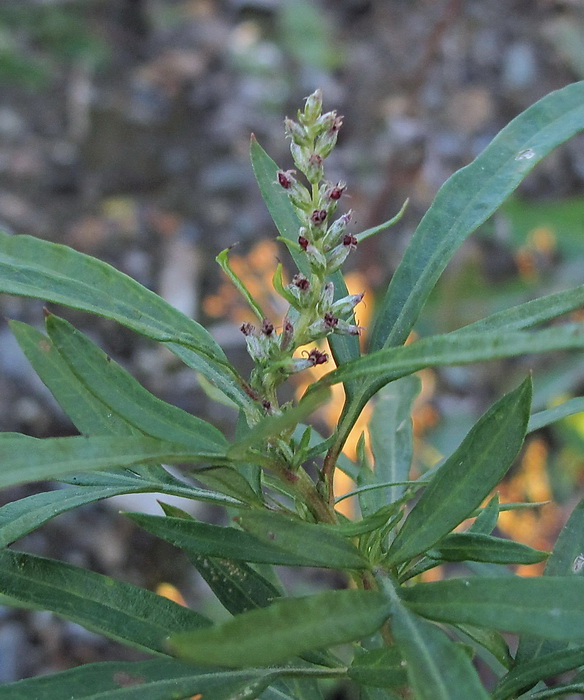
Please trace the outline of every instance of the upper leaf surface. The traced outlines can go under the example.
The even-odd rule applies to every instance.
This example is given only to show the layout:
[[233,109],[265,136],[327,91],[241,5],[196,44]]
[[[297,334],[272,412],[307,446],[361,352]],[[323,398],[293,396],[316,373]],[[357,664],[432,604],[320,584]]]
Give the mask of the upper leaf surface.
[[144,589],[89,571],[53,560],[5,549],[0,552],[0,592],[25,605],[52,611],[89,629],[143,650],[165,653],[164,640],[172,632],[210,625],[208,620],[197,613]]
[[459,246],[474,230],[490,217],[540,160],[556,147],[584,129],[584,82],[578,82],[549,94],[511,121],[472,163],[454,174],[439,190],[432,205],[420,223],[397,270],[393,276],[373,330],[371,348],[376,350],[382,347],[402,344],[406,339],[437,280]]
[[373,591],[341,590],[326,592],[301,598],[291,598],[279,600],[268,607],[246,612],[223,624],[209,629],[203,635],[197,631],[172,636],[170,642],[171,648],[179,658],[202,664],[219,664],[231,667],[264,666],[281,662],[308,651],[352,641],[373,633],[381,626],[388,615],[388,602],[382,594]]
[[115,320],[133,330],[155,340],[167,343],[169,348],[189,365],[203,374],[241,407],[251,410],[253,405],[243,388],[241,380],[228,362],[221,348],[203,327],[177,310],[157,295],[108,264],[64,246],[25,235],[10,235],[0,231],[0,292],[21,296],[34,297],[92,313]]
[[252,694],[242,695],[242,691],[255,688],[260,692],[273,675],[268,671],[255,670],[249,671],[230,671],[198,668],[172,660],[164,659],[155,659],[141,662],[109,662],[89,664],[52,675],[29,679],[0,687],[0,697],[4,700],[61,700],[68,697],[77,700],[154,700],[174,700],[178,698],[197,697],[201,700],[205,696],[214,700],[232,700],[236,697],[244,700],[258,697]]
[[546,576],[530,578],[512,577],[463,578],[420,584],[402,590],[402,596],[409,607],[418,614],[440,622],[473,624],[507,631],[531,634],[551,639],[584,641],[584,577]]
[[51,341],[83,386],[110,410],[110,415],[116,415],[142,433],[162,440],[194,446],[196,450],[224,453],[228,442],[218,429],[207,422],[157,398],[143,387],[125,370],[110,358],[88,338],[66,321],[51,314],[46,322]]
[[528,421],[531,398],[531,383],[529,378],[517,389],[502,398],[482,416],[457,449],[442,465],[409,515],[390,548],[389,559],[393,564],[401,563],[425,551],[471,514],[498,483],[510,467],[523,442]]

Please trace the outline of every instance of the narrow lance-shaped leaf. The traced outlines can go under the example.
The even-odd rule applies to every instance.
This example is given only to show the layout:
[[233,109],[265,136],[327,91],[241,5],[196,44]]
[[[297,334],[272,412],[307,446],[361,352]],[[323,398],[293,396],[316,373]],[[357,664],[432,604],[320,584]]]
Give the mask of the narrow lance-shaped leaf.
[[464,623],[519,633],[526,633],[553,639],[581,642],[584,638],[584,578],[563,576],[514,577],[460,578],[429,583],[421,583],[409,588],[404,588],[402,595],[409,608],[418,614],[440,622],[455,623]]
[[62,700],[67,697],[79,700],[152,700],[173,700],[177,698],[197,698],[201,700],[206,697],[216,700],[253,700],[277,674],[267,670],[252,670],[230,671],[198,668],[172,660],[164,659],[156,659],[140,662],[106,662],[89,664],[59,673],[28,679],[8,685],[3,685],[0,689],[1,700],[29,700],[33,698],[45,700]]
[[[584,580],[584,499],[574,509],[559,535],[553,551],[548,560],[544,572],[544,577],[553,576],[577,577]],[[521,635],[516,656],[517,666],[537,658],[541,655],[567,648],[565,644],[544,639]]]
[[449,335],[459,336],[465,333],[506,330],[511,331],[522,330],[554,319],[560,316],[580,308],[584,305],[584,284],[579,286],[532,300],[498,312],[453,331]]
[[77,472],[102,470],[116,467],[123,468],[150,462],[156,464],[161,462],[176,463],[190,462],[221,461],[217,455],[197,454],[187,447],[164,442],[153,438],[132,436],[124,437],[75,437],[39,439],[28,437],[17,438],[0,436],[0,461],[3,466],[0,476],[0,488],[33,481],[58,479]]
[[391,601],[391,613],[390,622],[392,635],[406,664],[408,679],[416,700],[485,700],[489,697],[482,685],[469,657],[462,649],[449,639],[443,631],[409,611],[400,599],[390,582],[384,580],[383,587]]
[[584,397],[575,397],[555,407],[532,414],[528,426],[528,432],[538,430],[552,423],[560,420],[568,416],[580,413],[584,413]]
[[[362,478],[358,480],[359,485],[389,482],[404,482],[408,478],[413,452],[413,438],[411,414],[412,404],[420,389],[420,381],[418,377],[409,376],[396,381],[379,392],[369,426],[371,446],[374,457],[374,468],[372,472],[361,471]],[[369,513],[398,500],[404,492],[406,485],[398,485],[361,493],[359,498],[362,510]]]
[[[129,517],[141,527],[184,550],[197,556],[216,557],[254,563],[295,566],[328,567],[335,568],[335,564],[326,560],[316,552],[307,549],[301,552],[288,551],[268,541],[264,541],[247,532],[231,527],[224,527],[173,517],[152,516],[139,513],[127,513]],[[351,560],[352,568],[365,568],[368,564],[357,555]]]
[[383,346],[398,345],[405,341],[438,278],[461,243],[489,217],[490,217],[540,160],[556,147],[584,129],[584,82],[579,82],[547,95],[510,122],[472,163],[456,173],[441,187],[432,205],[420,223],[400,264],[393,276],[372,334],[371,349],[376,350]]
[[103,262],[62,245],[23,235],[11,235],[0,231],[0,292],[21,296],[38,298],[112,319],[141,334],[164,343],[189,366],[199,371],[246,411],[256,411],[251,398],[246,394],[242,380],[227,360],[221,348],[203,327],[174,308],[160,297],[129,277]]
[[218,429],[205,421],[157,398],[143,387],[125,370],[110,358],[90,340],[66,321],[51,314],[46,320],[47,329],[51,340],[78,379],[92,394],[129,424],[136,427],[141,433],[167,441],[191,445],[201,451],[224,453],[228,442]]
[[407,673],[401,653],[397,647],[388,647],[359,654],[348,669],[348,676],[359,684],[382,688],[391,687],[399,687],[407,685]]
[[317,566],[342,569],[362,569],[368,566],[367,562],[352,543],[347,539],[333,530],[320,525],[303,522],[274,512],[264,511],[260,512],[256,511],[239,515],[236,519],[243,528],[265,543],[274,545],[283,551],[302,557],[308,553]]
[[[49,338],[32,326],[20,322],[12,321],[10,326],[22,350],[36,372],[80,432],[85,435],[142,435],[140,431],[91,393],[75,374]],[[186,485],[171,475],[159,465],[155,464],[133,465],[131,476],[132,480],[131,489],[136,486],[137,475],[146,478],[149,486],[154,481],[169,486],[185,489]],[[100,481],[99,486],[110,486],[114,484]],[[124,478],[124,483],[128,484],[127,477],[121,477],[119,473],[114,479]]]
[[541,680],[554,677],[560,674],[580,666],[584,665],[584,646],[581,645],[571,649],[563,648],[555,652],[542,655],[520,664],[513,668],[499,682],[493,692],[493,700],[505,700],[524,692]]
[[202,627],[211,624],[208,620],[197,613],[144,589],[64,563],[6,549],[0,552],[0,593],[28,606],[51,611],[96,632],[134,647],[163,654],[167,652],[163,640],[173,632]]
[[[283,593],[246,563],[223,558],[203,556],[191,550],[187,552],[190,560],[202,576],[218,599],[229,612],[236,614],[260,607],[265,607],[281,596]],[[187,513],[174,506],[161,502],[165,515],[193,522],[194,518]]]
[[448,561],[473,561],[490,562],[500,564],[522,564],[526,565],[541,562],[549,556],[548,552],[539,551],[521,543],[477,533],[468,532],[466,533],[451,533],[438,542],[427,554],[433,558]]
[[519,388],[503,397],[482,416],[457,449],[442,465],[409,515],[390,548],[388,558],[393,565],[409,560],[431,547],[473,512],[499,482],[511,465],[518,453],[524,439],[531,399],[531,381],[527,378]]
[[363,382],[355,382],[358,388],[350,402],[346,403],[340,418],[336,432],[331,439],[332,445],[329,454],[335,455],[339,454],[345,441],[364,406],[374,393],[387,383],[427,367],[458,365],[526,354],[565,349],[575,349],[584,347],[584,324],[568,324],[544,330],[529,332],[470,333],[458,336],[444,335],[427,338],[403,347],[388,348],[368,355],[346,364],[330,373],[314,384],[310,390],[317,390],[324,384],[332,384],[362,377]]
[[283,599],[268,607],[244,613],[221,625],[211,628],[202,635],[197,631],[171,635],[170,648],[180,658],[196,663],[234,667],[263,666],[281,662],[303,653],[355,640],[373,633],[383,624],[389,612],[387,601],[383,595],[372,591],[343,590],[326,592],[307,597]]

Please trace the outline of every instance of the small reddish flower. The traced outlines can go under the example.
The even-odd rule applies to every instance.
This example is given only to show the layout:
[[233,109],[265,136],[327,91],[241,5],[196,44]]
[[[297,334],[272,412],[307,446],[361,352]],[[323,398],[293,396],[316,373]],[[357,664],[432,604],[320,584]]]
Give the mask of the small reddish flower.
[[324,364],[328,361],[328,353],[322,352],[315,348],[307,354],[307,358],[313,366]]
[[252,323],[246,322],[247,323],[243,323],[240,327],[240,331],[245,335],[243,336],[250,336],[253,334],[255,330],[255,325],[254,327]]
[[356,237],[355,236],[350,234],[346,234],[343,238],[342,243],[345,246],[351,248],[349,249],[354,249],[357,247],[358,241]]
[[308,247],[309,243],[309,241],[306,237],[302,236],[299,236],[298,241],[299,244],[302,249],[302,250],[306,251]]
[[311,215],[311,221],[316,225],[321,225],[325,220],[327,216],[327,211],[323,209],[321,210],[314,210]]

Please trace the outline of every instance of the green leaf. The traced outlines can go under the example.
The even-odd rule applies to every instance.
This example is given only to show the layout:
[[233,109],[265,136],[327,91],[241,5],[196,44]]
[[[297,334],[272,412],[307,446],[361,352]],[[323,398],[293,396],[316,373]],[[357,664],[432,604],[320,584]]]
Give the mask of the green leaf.
[[[450,334],[430,337],[403,347],[388,348],[354,360],[326,375],[309,389],[318,390],[321,386],[351,380],[358,388],[350,401],[346,403],[338,423],[337,432],[333,435],[331,451],[335,454],[339,453],[362,409],[375,392],[390,382],[426,367],[456,365],[533,353],[572,348],[584,347],[584,324],[568,324],[544,330],[529,332],[470,333],[459,336]],[[353,381],[360,379],[372,381]]]
[[5,549],[0,552],[0,592],[27,606],[51,611],[100,634],[140,649],[163,654],[168,652],[164,644],[164,638],[174,632],[207,626],[211,623],[199,614],[151,592],[62,562]]
[[384,587],[391,600],[391,633],[405,662],[410,685],[417,700],[487,700],[488,696],[481,683],[469,657],[462,648],[450,640],[441,629],[411,613],[401,602],[395,590],[388,582],[384,582]]
[[191,552],[189,558],[226,610],[234,615],[257,608],[267,606],[282,595],[276,587],[245,563],[228,559],[207,557]]
[[[174,700],[178,698],[197,697],[215,700],[253,699],[257,697],[275,675],[269,671],[255,670],[232,671],[201,669],[172,660],[156,659],[140,662],[109,662],[89,664],[52,675],[29,679],[0,687],[0,699],[5,700],[62,700],[67,697],[79,700],[158,700]],[[256,694],[240,694],[248,688],[255,689]]]
[[253,403],[245,391],[243,381],[229,363],[220,347],[202,326],[184,315],[155,294],[108,264],[64,246],[25,235],[10,235],[0,231],[0,292],[21,296],[38,298],[112,319],[141,334],[164,343],[189,366],[195,369],[216,385],[230,398],[245,410],[256,412]]
[[496,493],[484,508],[481,509],[476,518],[469,528],[470,533],[490,535],[495,528],[496,527],[500,511],[499,497]]
[[[233,700],[236,696],[242,700],[258,697],[275,674],[261,670],[243,671],[220,671],[198,669],[193,666],[166,659],[155,659],[133,663],[123,662],[111,662],[90,664],[52,675],[29,679],[0,687],[0,699],[5,700],[62,700],[67,697],[82,700],[172,700],[190,697],[207,697],[216,700]],[[241,694],[245,689],[255,690],[257,694]]]
[[401,653],[396,646],[371,651],[358,655],[348,670],[349,677],[359,684],[382,688],[389,687],[398,687],[407,685],[407,674]]
[[503,397],[482,416],[455,451],[442,465],[406,519],[390,548],[388,558],[392,565],[404,562],[422,553],[434,545],[473,512],[489,494],[508,470],[520,449],[524,438],[529,412],[531,397],[531,382],[528,378],[514,391]]
[[453,533],[446,536],[431,549],[427,555],[433,558],[451,562],[468,560],[501,564],[533,564],[544,560],[549,556],[548,552],[540,551],[519,543],[484,534],[466,532],[468,533]]
[[340,534],[329,528],[297,520],[275,512],[261,511],[242,513],[237,519],[242,528],[266,544],[276,546],[282,551],[301,558],[307,555],[313,560],[313,566],[338,569],[367,569],[368,563],[353,544]]
[[231,268],[228,258],[230,248],[223,250],[215,259],[221,268],[229,278],[235,287],[248,303],[261,323],[266,317],[266,315],[247,289],[242,281]]
[[541,323],[546,322],[582,307],[584,303],[584,284],[576,287],[535,299],[495,313],[475,322],[462,327],[449,334],[458,336],[467,333],[501,330],[514,331],[525,329]]
[[151,462],[158,463],[162,461],[170,463],[213,461],[220,461],[217,454],[194,453],[191,447],[166,443],[153,438],[133,436],[121,437],[73,437],[38,439],[30,437],[15,438],[11,437],[5,438],[0,435],[0,461],[3,466],[0,476],[0,488],[35,481],[60,478],[76,472],[125,467]]
[[[584,499],[574,509],[559,535],[553,550],[547,562],[543,576],[559,576],[584,578]],[[521,664],[537,658],[541,655],[553,652],[565,648],[565,644],[543,639],[538,639],[522,636],[519,641],[516,657],[516,663]]]
[[250,505],[260,506],[264,503],[261,498],[251,487],[249,483],[242,474],[232,467],[224,467],[218,466],[197,470],[196,475],[196,479],[207,486]]
[[349,379],[363,379],[375,377],[378,387],[427,367],[458,365],[535,353],[566,349],[580,349],[584,347],[584,324],[576,323],[558,326],[540,331],[524,332],[470,333],[457,336],[453,334],[438,335],[417,341],[407,346],[393,347],[378,351],[353,361],[329,373],[313,385],[315,391],[323,385],[331,385]]
[[[101,401],[82,384],[50,340],[38,330],[26,324],[18,322],[11,322],[11,328],[21,348],[36,372],[80,432],[85,435],[142,435],[139,430],[116,413],[107,405]],[[124,479],[124,483],[128,483],[128,478],[132,479],[132,489],[135,485],[137,473],[149,480],[144,484],[145,490],[149,490],[153,481],[163,484],[165,488],[171,487],[181,489],[183,495],[188,486],[171,475],[158,464],[133,466],[133,472],[123,477],[119,472],[113,479]],[[102,486],[112,485],[102,479],[97,485]],[[194,489],[201,495],[201,489]],[[88,475],[83,483],[87,483]],[[191,496],[196,497],[194,491]]]
[[584,682],[580,682],[578,683],[571,683],[566,685],[556,686],[556,687],[536,692],[528,696],[528,700],[547,700],[551,698],[570,696],[574,696],[575,693],[584,693]]
[[404,203],[396,215],[389,220],[379,225],[370,228],[355,235],[359,243],[364,240],[388,229],[400,221],[404,214],[409,203],[409,199],[406,199]]
[[384,346],[399,345],[405,341],[438,278],[462,242],[488,218],[490,217],[540,160],[556,147],[584,129],[584,82],[579,82],[549,94],[511,121],[472,163],[456,173],[441,187],[432,205],[421,221],[401,262],[393,276],[372,333],[371,348],[377,350]]
[[196,631],[171,635],[170,648],[179,658],[206,665],[220,664],[231,667],[264,666],[284,661],[302,653],[352,641],[373,633],[383,624],[388,614],[388,603],[383,595],[372,591],[343,590],[326,592],[302,598],[290,598],[277,601],[268,607],[244,613],[221,625],[209,629],[202,633]]
[[513,662],[508,645],[503,636],[497,631],[469,625],[459,624],[454,626],[457,631],[461,633],[463,637],[469,638],[481,647],[489,652],[500,665],[505,669],[511,668]]
[[584,397],[576,397],[550,409],[541,411],[536,413],[531,416],[528,426],[528,432],[532,432],[564,418],[568,416],[584,412]]
[[220,431],[209,423],[157,398],[143,387],[125,370],[110,358],[88,338],[66,321],[51,314],[46,320],[47,331],[54,346],[69,366],[77,378],[89,392],[110,409],[110,415],[115,415],[136,428],[143,434],[163,440],[191,446],[207,453],[224,453],[228,443]]
[[143,486],[137,482],[133,488],[129,485],[117,487],[113,486],[95,487],[75,487],[43,493],[35,494],[7,504],[0,508],[0,547],[5,547],[56,516],[85,504],[122,494],[143,491]]
[[393,693],[387,689],[381,689],[370,687],[365,686],[360,688],[359,700],[401,700],[400,696]]
[[[222,527],[205,523],[174,518],[147,515],[139,513],[127,513],[129,517],[141,527],[191,554],[256,563],[295,566],[323,566],[322,558],[316,553],[307,551],[296,554],[286,551],[270,542],[265,542],[246,532],[230,527]],[[360,558],[361,568],[365,567],[364,560]]]
[[418,614],[436,621],[452,623],[465,623],[513,632],[531,634],[552,639],[579,641],[584,640],[584,577],[546,576],[534,578],[513,577],[491,578],[460,578],[444,581],[418,584],[410,588],[402,588],[402,596],[409,608]]
[[573,648],[565,648],[550,654],[545,654],[524,663],[518,665],[501,678],[492,694],[493,700],[502,700],[519,695],[535,685],[538,681],[553,677],[580,666],[584,665],[584,645]]
[[[386,482],[403,482],[408,479],[413,453],[413,433],[411,416],[412,404],[419,392],[421,384],[418,377],[411,376],[402,378],[384,388],[379,392],[369,425],[371,447],[374,457],[374,469],[360,472],[359,485],[380,484]],[[407,487],[403,484],[360,493],[359,499],[362,513],[371,513],[385,505],[399,500]]]

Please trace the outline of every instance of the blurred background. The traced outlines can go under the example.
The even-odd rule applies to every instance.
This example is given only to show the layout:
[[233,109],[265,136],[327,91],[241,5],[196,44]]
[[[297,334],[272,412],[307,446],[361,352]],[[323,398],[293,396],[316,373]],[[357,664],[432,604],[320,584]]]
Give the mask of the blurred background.
[[[267,295],[277,256],[284,255],[256,187],[248,155],[251,131],[282,168],[292,167],[281,124],[317,86],[324,90],[325,106],[345,116],[339,144],[328,162],[328,177],[347,181],[356,231],[388,220],[409,196],[410,207],[397,227],[363,243],[348,261],[351,287],[368,293],[359,321],[365,326],[418,221],[447,177],[473,159],[508,121],[545,94],[584,77],[584,7],[579,0],[105,0],[1,0],[0,15],[0,228],[62,243],[110,262],[209,327],[244,373],[249,369],[238,327],[246,313],[213,261],[222,248],[239,243],[231,259],[252,288]],[[497,310],[584,282],[584,136],[579,136],[542,162],[498,213],[464,245],[442,279],[416,329],[419,335],[447,332]],[[418,473],[452,451],[482,411],[529,370],[534,371],[536,411],[583,392],[583,356],[572,353],[426,372],[415,416]],[[218,612],[200,580],[173,549],[135,530],[116,510],[128,504],[97,504],[58,518],[18,544],[31,552],[53,556],[151,588],[170,582],[193,605]],[[501,500],[555,501],[556,505],[510,513],[501,518],[501,530],[532,546],[550,548],[584,482],[584,414],[532,435],[514,472],[501,489]],[[138,656],[49,614],[0,609],[0,683],[97,660]],[[41,327],[43,300],[0,299],[0,428],[41,437],[72,434],[73,427],[32,372],[3,320],[19,319]],[[232,431],[233,414],[207,398],[192,371],[183,369],[165,352],[113,323],[54,308],[86,332],[157,395]],[[0,494],[0,504],[35,491],[29,486]],[[297,585],[305,590],[321,585],[317,572]],[[130,505],[158,512],[155,502]],[[321,420],[334,422],[334,408]]]

